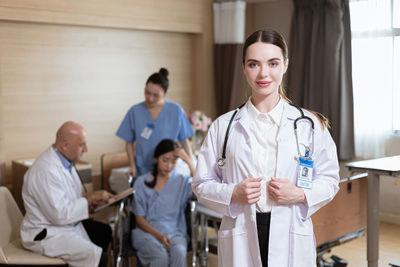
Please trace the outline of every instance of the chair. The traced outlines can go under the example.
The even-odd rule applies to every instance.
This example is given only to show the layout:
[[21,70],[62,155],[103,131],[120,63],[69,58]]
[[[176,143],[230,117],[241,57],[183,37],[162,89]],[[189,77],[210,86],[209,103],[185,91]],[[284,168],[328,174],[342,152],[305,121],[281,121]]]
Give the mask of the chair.
[[[115,267],[130,266],[130,257],[134,255],[137,259],[136,267],[142,267],[142,264],[137,256],[135,251],[130,244],[130,236],[131,230],[135,225],[134,217],[131,213],[130,208],[134,195],[134,192],[133,195],[120,202],[117,218],[115,224],[113,242],[112,244]],[[129,178],[129,184],[133,188],[134,178],[130,173]]]
[[192,266],[195,266],[197,261],[197,256],[201,267],[202,266],[207,266],[207,261],[209,252],[217,255],[217,238],[208,238],[208,227],[211,226],[218,233],[219,226],[222,219],[222,215],[216,212],[211,210],[199,203],[198,203],[196,199],[192,199],[191,205],[192,225],[192,243],[193,249],[192,262]]
[[[117,216],[115,217],[113,239],[112,245],[113,261],[116,267],[130,266],[130,259],[133,255],[137,258],[136,266],[141,267],[142,265],[136,254],[136,252],[131,245],[131,229],[136,228],[135,215],[130,210],[130,206],[133,200],[133,195],[132,198],[128,198],[120,202],[118,209]],[[111,190],[109,179],[112,169],[129,166],[129,160],[126,152],[119,152],[115,153],[106,153],[101,155],[101,173],[103,189],[107,190]],[[188,234],[191,238],[192,234],[192,227],[190,227],[192,218],[190,205],[187,205],[185,212]],[[134,177],[130,176],[128,182],[132,188],[135,180]],[[188,251],[192,250],[193,243],[191,241],[188,245]]]
[[108,153],[102,154],[101,159],[101,172],[102,188],[109,191],[111,190],[109,182],[109,177],[113,168],[117,168],[127,166],[129,166],[129,162],[128,157],[126,152],[118,152],[116,153]]
[[20,210],[8,189],[2,185],[0,188],[0,266],[55,266],[59,267],[62,266],[69,267],[62,259],[47,257],[27,250],[22,246],[20,238],[20,227],[23,217]]

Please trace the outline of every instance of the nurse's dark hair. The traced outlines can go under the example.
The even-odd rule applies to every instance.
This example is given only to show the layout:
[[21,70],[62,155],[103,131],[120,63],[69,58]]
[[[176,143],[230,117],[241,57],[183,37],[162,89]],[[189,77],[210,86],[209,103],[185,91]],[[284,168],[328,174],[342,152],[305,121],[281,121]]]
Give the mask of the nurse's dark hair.
[[[246,40],[243,47],[242,62],[244,66],[245,64],[247,48],[251,45],[257,42],[261,42],[271,44],[278,46],[281,50],[285,65],[288,61],[288,50],[286,42],[284,38],[280,33],[275,30],[271,29],[261,29],[263,30],[258,30],[251,34]],[[329,120],[325,116],[318,112],[309,110],[319,119],[321,123],[323,128],[329,128]],[[279,87],[279,94],[289,103],[293,103],[287,96],[282,84]]]
[[[157,159],[162,155],[169,152],[173,151],[180,146],[174,141],[170,139],[163,139],[156,147],[154,153],[154,158]],[[152,188],[156,185],[158,173],[158,166],[157,162],[153,164],[152,174],[154,178],[153,180],[149,182],[145,182],[145,183],[148,187]]]
[[149,77],[146,82],[146,85],[150,82],[161,86],[165,94],[167,91],[169,86],[169,82],[168,77],[169,73],[167,69],[165,68],[160,68],[159,72],[154,73],[151,75]]

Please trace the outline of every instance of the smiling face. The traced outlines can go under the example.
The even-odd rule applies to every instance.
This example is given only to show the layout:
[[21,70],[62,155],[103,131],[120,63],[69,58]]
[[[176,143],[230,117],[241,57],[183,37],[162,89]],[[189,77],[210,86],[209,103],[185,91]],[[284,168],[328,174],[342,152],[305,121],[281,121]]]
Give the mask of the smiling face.
[[273,44],[261,42],[256,42],[247,47],[243,68],[247,81],[252,89],[252,97],[278,97],[279,93],[279,87],[282,81],[283,76],[287,69],[288,65],[288,61],[284,59],[281,48]]
[[149,81],[146,85],[144,95],[145,93],[145,102],[147,106],[152,107],[159,105],[159,104],[163,103],[164,99],[165,93],[163,89],[160,85],[150,82]]
[[161,176],[165,176],[169,175],[172,170],[174,169],[178,158],[174,153],[174,151],[170,151],[161,155],[157,158],[156,157],[158,172]]

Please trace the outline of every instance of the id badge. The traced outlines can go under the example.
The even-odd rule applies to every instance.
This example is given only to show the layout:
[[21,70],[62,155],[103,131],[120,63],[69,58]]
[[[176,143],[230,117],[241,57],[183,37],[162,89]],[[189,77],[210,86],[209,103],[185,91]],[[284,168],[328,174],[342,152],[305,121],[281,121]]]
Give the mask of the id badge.
[[306,159],[300,156],[299,161],[297,179],[297,186],[303,188],[307,189],[311,189],[312,187],[312,183],[313,165],[314,161],[310,158],[311,159]]
[[148,124],[143,130],[141,134],[141,137],[147,140],[149,139],[152,133],[154,126],[150,124]]

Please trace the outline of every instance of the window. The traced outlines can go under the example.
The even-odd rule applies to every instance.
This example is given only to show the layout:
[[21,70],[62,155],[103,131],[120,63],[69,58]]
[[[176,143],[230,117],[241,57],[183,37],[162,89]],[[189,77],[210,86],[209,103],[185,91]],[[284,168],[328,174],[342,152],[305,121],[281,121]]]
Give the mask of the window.
[[[356,146],[356,152],[357,156],[365,157],[384,156],[384,141],[386,136],[394,131],[400,131],[400,0],[350,0],[351,29],[352,33],[352,58],[354,101],[354,111]],[[366,151],[369,145],[370,152]]]

